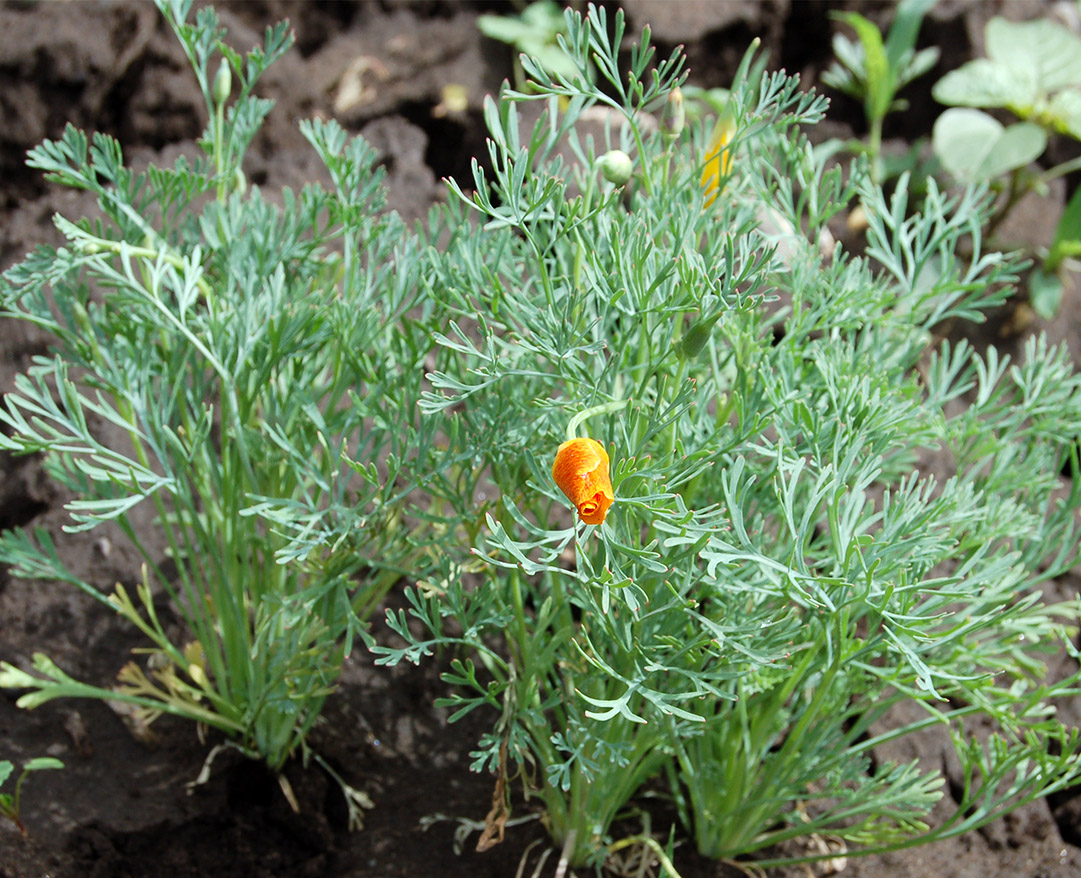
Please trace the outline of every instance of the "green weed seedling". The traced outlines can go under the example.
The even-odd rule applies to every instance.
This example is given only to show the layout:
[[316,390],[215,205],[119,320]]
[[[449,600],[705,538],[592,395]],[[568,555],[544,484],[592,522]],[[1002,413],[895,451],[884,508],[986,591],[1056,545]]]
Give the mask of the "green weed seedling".
[[[486,13],[477,17],[477,27],[485,36],[512,46],[516,52],[530,57],[556,75],[574,75],[573,63],[560,43],[566,32],[561,6],[552,0],[536,0],[524,7],[518,16]],[[521,88],[525,81],[520,59],[516,57],[514,63],[516,85]]]
[[[945,75],[932,89],[935,99],[950,106],[934,124],[933,147],[943,167],[961,182],[989,182],[1004,193],[987,224],[991,235],[1021,197],[1029,191],[1044,192],[1048,182],[1081,168],[1081,159],[1073,159],[1041,171],[1030,171],[1030,165],[1044,153],[1050,136],[1063,135],[1081,140],[1081,39],[1053,21],[1011,22],[998,17],[990,19],[985,30],[987,57],[974,60]],[[1060,220],[1050,249],[1039,254],[1042,264],[1029,278],[1029,300],[1038,315],[1050,320],[1057,311],[1063,290],[1060,274],[1068,260],[1081,254],[1081,190],[1074,193]],[[1005,109],[1022,120],[1006,126],[984,110]]]
[[878,183],[897,175],[906,167],[913,170],[918,159],[918,143],[897,168],[887,169],[882,150],[882,132],[884,120],[889,113],[904,110],[908,104],[896,94],[909,83],[932,69],[939,59],[938,47],[929,47],[917,52],[915,46],[923,17],[936,0],[903,0],[896,7],[893,22],[885,41],[875,25],[857,12],[839,13],[834,17],[850,26],[856,33],[858,42],[851,41],[842,33],[834,34],[833,45],[836,61],[822,75],[823,82],[863,102],[870,137],[866,145],[858,142],[846,145],[850,151],[869,155],[871,179]]
[[[20,817],[21,809],[21,794],[23,784],[28,776],[35,771],[64,768],[64,764],[60,760],[50,757],[39,757],[30,760],[24,764],[15,784],[14,793],[0,793],[0,815],[7,818],[14,823],[22,835],[26,836],[27,830]],[[0,760],[0,788],[4,785],[13,773],[15,767],[9,760]]]

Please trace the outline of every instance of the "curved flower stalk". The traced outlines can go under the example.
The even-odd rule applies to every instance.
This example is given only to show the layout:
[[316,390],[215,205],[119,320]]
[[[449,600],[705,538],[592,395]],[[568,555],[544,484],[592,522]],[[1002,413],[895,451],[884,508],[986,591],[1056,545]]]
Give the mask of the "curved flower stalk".
[[610,459],[603,445],[592,438],[575,438],[562,443],[559,447],[552,468],[552,475],[558,487],[576,507],[579,517],[585,524],[598,525],[604,522],[608,509],[615,500],[609,473]]

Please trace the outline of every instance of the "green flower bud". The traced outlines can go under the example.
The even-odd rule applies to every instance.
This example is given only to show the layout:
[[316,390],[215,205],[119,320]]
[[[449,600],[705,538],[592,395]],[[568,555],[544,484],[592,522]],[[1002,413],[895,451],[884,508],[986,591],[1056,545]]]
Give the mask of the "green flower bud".
[[216,105],[223,105],[227,100],[231,91],[231,69],[227,61],[223,60],[220,64],[213,81],[212,90],[212,99]]
[[714,327],[721,317],[721,311],[707,318],[701,318],[692,324],[677,344],[677,353],[681,358],[689,360],[696,358],[701,352],[709,340]]
[[633,170],[633,163],[630,157],[621,150],[611,150],[598,159],[597,164],[604,178],[608,181],[618,186],[623,186],[631,178]]
[[685,110],[683,97],[681,89],[677,87],[670,92],[661,121],[661,130],[662,136],[666,142],[671,143],[677,140],[681,135],[685,122]]
[[70,305],[74,314],[76,324],[83,332],[85,337],[89,338],[93,336],[92,329],[87,309],[82,303],[77,300],[71,300]]

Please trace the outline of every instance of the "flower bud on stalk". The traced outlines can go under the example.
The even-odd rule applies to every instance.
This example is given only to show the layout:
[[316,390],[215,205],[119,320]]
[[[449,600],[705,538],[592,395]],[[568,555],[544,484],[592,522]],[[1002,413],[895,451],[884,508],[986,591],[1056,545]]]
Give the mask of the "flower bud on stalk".
[[628,182],[633,172],[633,164],[631,158],[624,152],[618,149],[607,152],[597,160],[597,164],[604,178],[617,186],[622,186]]
[[677,355],[683,359],[692,360],[698,356],[708,341],[715,325],[721,317],[721,311],[707,318],[701,318],[693,323],[677,344]]
[[661,130],[662,136],[666,143],[673,143],[680,137],[685,123],[685,112],[684,101],[681,89],[677,87],[670,92],[661,121]]
[[223,60],[220,64],[213,81],[211,95],[215,105],[219,106],[224,104],[228,99],[231,92],[231,69],[227,61]]

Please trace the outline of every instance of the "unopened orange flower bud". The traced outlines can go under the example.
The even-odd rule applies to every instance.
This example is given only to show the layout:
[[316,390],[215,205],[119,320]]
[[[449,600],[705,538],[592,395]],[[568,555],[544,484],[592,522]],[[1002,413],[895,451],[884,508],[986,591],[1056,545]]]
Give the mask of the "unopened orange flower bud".
[[731,162],[730,151],[727,147],[735,133],[735,123],[730,113],[726,110],[719,117],[707,144],[705,151],[706,158],[701,177],[701,183],[705,196],[705,206],[710,206],[716,198],[719,190],[721,177],[728,174]]
[[580,518],[585,524],[598,525],[604,521],[608,509],[615,500],[609,474],[610,460],[605,448],[598,442],[590,438],[575,438],[560,444],[552,469],[553,479],[561,490],[576,507]]

